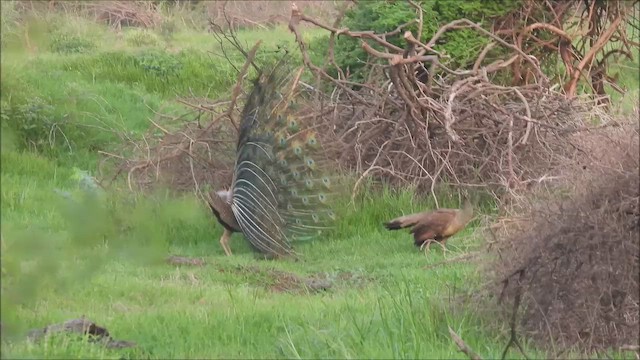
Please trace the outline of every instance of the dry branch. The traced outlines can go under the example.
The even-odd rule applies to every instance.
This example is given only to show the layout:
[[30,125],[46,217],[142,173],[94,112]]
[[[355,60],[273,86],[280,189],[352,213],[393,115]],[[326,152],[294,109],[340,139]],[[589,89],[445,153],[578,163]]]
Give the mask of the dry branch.
[[464,342],[462,338],[449,327],[449,333],[452,339],[456,344],[460,351],[467,355],[469,359],[474,360],[482,360],[482,358],[476,353]]
[[157,25],[161,20],[161,15],[155,8],[153,3],[145,1],[88,1],[83,5],[87,11],[94,14],[95,18],[99,20],[107,23],[115,29],[121,30],[123,26],[134,26],[138,27],[151,28]]
[[[126,173],[128,186],[132,190],[139,188],[146,189],[157,183],[168,185],[174,190],[193,191],[199,196],[203,196],[204,186],[224,187],[231,181],[231,171],[235,141],[229,135],[230,131],[238,132],[237,118],[240,111],[237,106],[240,100],[243,83],[250,66],[256,66],[253,62],[260,44],[259,40],[249,51],[240,50],[247,56],[244,65],[239,69],[236,83],[228,100],[206,103],[207,99],[177,99],[178,102],[188,107],[194,115],[195,121],[186,123],[184,127],[178,130],[170,131],[151,120],[152,124],[164,134],[158,143],[148,144],[147,139],[154,136],[145,136],[146,151],[139,152],[140,158],[123,161],[116,174]],[[225,35],[230,43],[240,46],[233,32]],[[212,118],[204,127],[200,123],[200,119],[205,114]]]
[[[563,139],[571,133],[589,128],[586,121],[593,101],[584,97],[574,101],[553,90],[536,57],[527,52],[532,34],[538,31],[550,31],[566,41],[571,36],[559,26],[568,8],[554,2],[548,4],[555,15],[552,25],[537,21],[516,32],[494,33],[467,19],[456,20],[442,27],[424,44],[409,31],[404,32],[406,47],[402,49],[388,42],[386,36],[369,31],[352,31],[336,23],[331,26],[306,15],[296,6],[292,5],[289,29],[294,33],[305,65],[316,77],[317,84],[324,83],[334,89],[323,101],[324,106],[331,106],[330,116],[318,118],[335,130],[326,134],[326,141],[335,145],[333,156],[341,167],[357,171],[360,177],[353,192],[365,177],[370,176],[396,183],[417,183],[433,192],[434,184],[444,181],[462,186],[479,186],[501,193],[514,195],[545,178],[551,178],[559,156],[571,151],[565,148]],[[491,41],[479,54],[472,68],[450,69],[442,62],[443,56],[432,48],[445,32],[470,28]],[[368,78],[364,81],[352,81],[336,64],[333,51],[334,39],[338,35],[355,39],[370,57]],[[312,62],[298,28],[303,21],[331,32],[327,63],[337,68],[338,77],[334,78],[324,69]],[[517,69],[525,69],[528,77],[525,84],[510,86],[498,85],[492,82],[496,76]],[[483,65],[489,51],[501,46],[505,56]],[[412,3],[416,11],[416,21],[421,28],[422,8]],[[512,34],[512,41],[507,40],[506,34]],[[610,39],[606,32],[601,39]]]
[[[324,105],[332,108],[330,116],[319,119],[335,130],[324,139],[334,145],[334,157],[341,167],[354,169],[361,175],[355,188],[369,175],[395,182],[417,182],[434,192],[434,185],[444,179],[462,186],[483,186],[495,191],[502,189],[513,193],[547,174],[553,167],[555,152],[562,151],[562,137],[587,126],[580,117],[589,110],[589,104],[567,100],[563,95],[546,87],[548,80],[542,71],[536,58],[525,53],[517,44],[511,43],[464,18],[442,26],[427,43],[422,43],[409,31],[404,32],[407,48],[402,49],[386,41],[384,34],[351,31],[338,25],[329,26],[304,14],[293,4],[289,28],[295,35],[305,65],[315,75],[318,82],[326,82],[335,88],[330,99],[323,99]],[[387,65],[372,64],[369,78],[362,82],[353,82],[341,71],[338,78],[333,78],[323,69],[312,63],[298,28],[300,22],[308,22],[337,35],[359,39],[362,47],[371,58],[383,60]],[[469,27],[493,41],[480,52],[472,69],[449,69],[441,62],[439,53],[432,48],[443,33]],[[523,60],[535,72],[537,81],[530,85],[507,87],[494,84],[490,78]],[[507,52],[506,59],[498,59],[487,65],[482,64],[490,48],[501,45]],[[331,42],[328,63],[336,65]],[[427,78],[420,78],[419,72],[428,67]],[[356,90],[355,85],[362,85],[361,90]],[[422,17],[418,9],[417,20]]]

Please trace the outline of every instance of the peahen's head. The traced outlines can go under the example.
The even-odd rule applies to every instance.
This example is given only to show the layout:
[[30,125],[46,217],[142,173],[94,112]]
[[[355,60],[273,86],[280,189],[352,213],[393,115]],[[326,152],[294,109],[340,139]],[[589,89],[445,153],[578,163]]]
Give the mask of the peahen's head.
[[464,191],[463,192],[462,196],[463,200],[462,211],[463,217],[468,220],[467,221],[473,218],[474,212],[474,201],[468,192]]

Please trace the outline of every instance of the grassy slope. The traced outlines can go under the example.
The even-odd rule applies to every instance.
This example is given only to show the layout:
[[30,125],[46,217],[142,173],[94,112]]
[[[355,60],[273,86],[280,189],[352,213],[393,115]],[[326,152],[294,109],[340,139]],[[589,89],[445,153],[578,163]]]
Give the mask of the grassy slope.
[[[135,65],[131,59],[148,50],[131,46],[99,27],[78,20],[65,22],[71,30],[100,44],[98,49],[82,55],[63,55],[47,51],[51,36],[34,30],[32,40],[40,50],[31,55],[15,40],[2,55],[2,99],[14,107],[37,95],[53,106],[46,119],[72,119],[74,124],[64,129],[72,139],[73,153],[62,151],[46,156],[18,149],[19,138],[3,130],[2,149],[2,322],[8,334],[21,334],[26,330],[84,315],[109,329],[114,338],[135,341],[153,358],[344,357],[371,358],[461,358],[446,331],[449,325],[473,348],[487,358],[498,358],[506,339],[486,331],[480,319],[470,312],[453,313],[446,305],[456,289],[472,287],[481,282],[471,264],[452,264],[425,271],[420,267],[443,260],[437,247],[428,259],[415,249],[406,232],[385,233],[379,222],[398,214],[433,207],[428,203],[413,201],[410,192],[361,198],[352,209],[343,204],[343,216],[335,233],[322,242],[297,246],[305,256],[302,262],[256,261],[239,233],[232,237],[233,257],[225,257],[218,243],[221,230],[204,207],[193,198],[171,199],[160,193],[148,199],[112,191],[96,203],[67,201],[54,192],[58,189],[79,195],[72,167],[95,171],[97,157],[94,146],[107,150],[117,147],[121,139],[107,131],[90,132],[91,125],[128,130],[134,138],[146,129],[154,110],[179,109],[171,102],[173,89],[182,94],[190,87],[198,94],[213,96],[227,90],[235,73],[221,60],[209,59],[205,51],[217,49],[211,36],[186,32],[177,34],[171,44],[159,43],[158,47],[191,49],[179,59],[183,65],[180,75],[163,81]],[[2,356],[15,358],[118,357],[119,353],[102,350],[96,346],[54,339],[38,346],[17,339],[3,345]],[[264,288],[275,278],[251,270],[251,265],[263,270],[278,269],[304,276],[322,272],[334,277],[348,272],[353,278],[336,281],[333,288],[321,294],[296,294],[276,292]],[[204,257],[210,265],[199,268],[174,268],[161,261],[169,254]],[[471,228],[450,242],[450,257],[472,250],[480,241]],[[257,38],[272,46],[292,39],[289,33],[280,29],[266,33],[242,33],[250,44]]]

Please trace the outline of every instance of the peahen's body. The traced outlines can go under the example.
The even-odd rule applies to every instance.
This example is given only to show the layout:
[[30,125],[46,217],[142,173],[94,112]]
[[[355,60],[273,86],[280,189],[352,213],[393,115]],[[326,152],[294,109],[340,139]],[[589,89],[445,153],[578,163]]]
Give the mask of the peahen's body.
[[293,73],[285,66],[277,65],[274,69],[259,76],[248,98],[242,113],[231,189],[210,194],[209,207],[225,229],[220,241],[226,255],[232,255],[228,243],[232,232],[242,232],[255,250],[267,255],[281,256],[293,253],[291,240],[310,239],[326,228],[335,217],[328,205],[331,182],[328,176],[321,172],[321,148],[314,130],[299,123],[294,110],[294,100],[297,96],[297,83],[301,72]]
[[437,242],[445,249],[445,244],[447,239],[462,230],[473,217],[473,207],[470,201],[466,200],[462,209],[440,209],[433,211],[429,211],[403,216],[389,221],[384,224],[387,229],[394,230],[410,227],[414,238],[414,244],[419,247],[426,246],[425,252],[428,251],[429,247],[432,242]]

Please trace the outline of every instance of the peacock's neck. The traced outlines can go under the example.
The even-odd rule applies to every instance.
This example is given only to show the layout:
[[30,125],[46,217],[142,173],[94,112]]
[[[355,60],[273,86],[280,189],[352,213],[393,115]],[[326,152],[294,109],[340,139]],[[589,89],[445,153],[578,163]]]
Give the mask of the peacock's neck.
[[462,210],[462,219],[465,223],[469,221],[473,216],[473,207],[468,201],[464,206]]
[[232,197],[232,193],[231,190],[221,190],[216,192],[216,195],[224,201],[225,203],[230,204],[231,204]]
[[234,214],[231,203],[232,193],[231,191],[217,191],[216,193],[211,195],[209,204],[214,214],[222,225],[226,228],[231,231],[241,231]]

